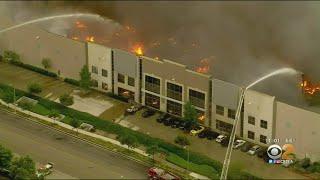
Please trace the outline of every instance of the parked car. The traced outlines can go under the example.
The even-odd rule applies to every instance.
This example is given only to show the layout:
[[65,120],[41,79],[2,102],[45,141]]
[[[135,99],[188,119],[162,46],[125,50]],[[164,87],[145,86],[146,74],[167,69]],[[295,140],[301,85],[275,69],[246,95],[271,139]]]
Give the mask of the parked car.
[[230,138],[231,137],[227,136],[223,139],[222,140],[220,143],[223,147],[227,147],[229,144]]
[[206,129],[204,127],[199,125],[200,126],[197,126],[193,129],[190,131],[190,135],[194,136],[200,133]]
[[198,136],[200,138],[206,138],[208,135],[210,131],[210,129],[205,129],[205,130],[199,133]]
[[259,145],[255,145],[251,148],[250,149],[247,153],[251,155],[255,155],[257,152],[261,147]]
[[174,173],[167,172],[164,170],[160,168],[156,167],[153,167],[149,169],[148,172],[149,179],[162,180],[180,180],[180,176],[179,178],[178,176],[173,174]]
[[220,135],[216,138],[216,142],[221,143],[223,139],[224,139],[228,136],[224,135],[220,134],[222,135]]
[[171,126],[173,124],[174,118],[171,116],[169,117],[163,121],[164,125],[167,126]]
[[126,113],[129,114],[133,114],[139,110],[139,107],[134,105],[130,106],[130,107],[126,109]]
[[184,121],[180,124],[179,129],[180,129],[187,132],[191,132],[189,131],[191,130],[193,125],[191,124],[193,123],[186,121]]
[[253,148],[253,144],[252,144],[248,142],[246,143],[241,147],[241,151],[244,152],[248,152],[249,151],[252,146]]
[[171,125],[172,128],[178,128],[182,122],[183,121],[178,118],[173,118],[173,121]]
[[240,148],[242,146],[246,143],[246,141],[239,139],[235,140],[235,142],[233,144],[233,148],[236,149]]
[[158,121],[156,122],[163,123],[164,120],[170,117],[170,115],[165,113],[162,113],[156,120]]
[[207,139],[210,140],[216,139],[219,135],[219,133],[213,131],[209,131],[207,135]]
[[50,162],[46,164],[47,165],[41,166],[41,167],[37,169],[36,174],[38,178],[47,176],[48,175],[52,173],[53,165],[54,164]]
[[149,117],[155,114],[157,112],[154,110],[149,108],[147,109],[142,113],[142,117],[145,118]]

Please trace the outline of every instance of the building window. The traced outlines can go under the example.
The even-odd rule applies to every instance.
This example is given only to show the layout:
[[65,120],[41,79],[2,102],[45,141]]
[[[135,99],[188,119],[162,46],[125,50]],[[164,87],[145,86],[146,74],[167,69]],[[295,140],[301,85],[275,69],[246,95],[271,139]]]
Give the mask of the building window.
[[267,144],[267,136],[261,135],[260,136],[260,142],[266,144]]
[[254,125],[255,125],[255,117],[251,116],[248,116],[248,123]]
[[266,129],[267,129],[267,121],[263,120],[261,120],[260,123],[260,127]]
[[94,87],[98,87],[98,81],[93,79],[91,82],[92,82],[92,86]]
[[205,94],[191,89],[189,89],[189,99],[192,105],[202,108],[206,107],[205,106]]
[[235,119],[235,114],[236,114],[235,110],[229,109],[228,110],[228,117],[234,119]]
[[199,123],[204,124],[205,122],[205,112],[198,110],[196,110],[197,112],[198,117],[197,115],[198,118],[197,119]]
[[125,76],[119,73],[118,74],[118,82],[123,83],[125,83]]
[[92,73],[97,74],[98,74],[98,68],[96,66],[92,66]]
[[172,83],[167,82],[167,97],[177,100],[181,101],[182,99],[182,86],[177,85]]
[[108,90],[108,84],[103,82],[102,83],[102,89],[104,90]]
[[131,91],[118,87],[118,93],[119,95],[129,99],[134,99],[134,97],[135,93]]
[[145,102],[146,106],[148,106],[158,109],[160,109],[160,97],[152,95],[148,93],[145,93]]
[[251,131],[248,131],[248,138],[254,140],[255,133]]
[[128,77],[128,85],[131,86],[135,86],[135,79],[131,77]]
[[218,120],[216,120],[216,129],[217,129],[224,132],[231,133],[233,126],[234,125]]
[[152,91],[150,92],[158,93],[159,95],[160,91],[160,79],[149,76],[145,76],[145,90]]
[[108,71],[104,69],[102,69],[102,76],[107,77],[108,77]]
[[218,114],[224,116],[224,107],[222,106],[216,105],[216,114]]
[[181,116],[182,114],[182,105],[179,103],[174,102],[169,100],[167,100],[167,112],[171,114],[178,115],[176,116]]

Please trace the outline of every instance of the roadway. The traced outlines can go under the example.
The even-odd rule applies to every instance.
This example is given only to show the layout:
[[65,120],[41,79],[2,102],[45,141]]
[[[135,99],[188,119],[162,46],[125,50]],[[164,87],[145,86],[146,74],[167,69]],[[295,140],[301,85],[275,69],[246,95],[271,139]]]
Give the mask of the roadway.
[[60,172],[74,178],[87,179],[147,179],[147,167],[144,166],[136,162],[132,161],[112,152],[99,148],[55,130],[42,125],[8,113],[0,109],[0,143],[14,152],[20,155],[29,155],[37,162],[44,164],[48,162],[53,162],[55,171]]

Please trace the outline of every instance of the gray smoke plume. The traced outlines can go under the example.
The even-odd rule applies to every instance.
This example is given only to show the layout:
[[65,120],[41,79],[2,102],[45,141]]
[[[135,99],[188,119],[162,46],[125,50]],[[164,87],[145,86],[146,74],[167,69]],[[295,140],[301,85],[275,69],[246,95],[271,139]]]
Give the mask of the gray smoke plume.
[[[23,2],[12,3],[16,8],[19,3],[20,19],[26,16],[25,12],[40,16],[66,11],[89,12],[96,13],[109,18],[123,25],[129,25],[137,30],[133,35],[129,34],[123,35],[120,43],[115,37],[107,38],[106,45],[119,48],[129,48],[133,41],[142,42],[146,47],[146,56],[165,58],[186,64],[193,68],[198,65],[200,60],[207,57],[215,57],[211,63],[210,72],[214,77],[243,86],[247,85],[259,77],[280,67],[291,67],[303,72],[315,82],[320,81],[320,69],[318,45],[320,41],[320,24],[316,22],[320,17],[320,2],[225,2],[211,1],[198,2],[194,1],[186,2],[168,2],[164,1],[154,2],[137,2],[131,1],[119,2],[87,1],[83,2],[67,1],[49,2],[35,2],[31,4]],[[299,96],[298,77],[284,77],[275,78],[256,87],[258,89],[264,92],[275,95],[281,99],[285,99],[295,104],[299,104],[301,99],[293,99]],[[88,30],[92,34],[104,36],[105,29],[101,29],[93,23]]]

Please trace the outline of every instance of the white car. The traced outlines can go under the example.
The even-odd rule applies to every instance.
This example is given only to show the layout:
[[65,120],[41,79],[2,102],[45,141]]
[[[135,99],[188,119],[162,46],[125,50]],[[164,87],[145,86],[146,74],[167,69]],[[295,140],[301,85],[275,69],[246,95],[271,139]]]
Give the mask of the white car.
[[199,126],[197,127],[196,128],[191,130],[190,133],[190,135],[194,136],[200,133],[206,129],[202,126]]
[[139,110],[139,108],[133,105],[134,106],[131,106],[128,108],[126,110],[127,113],[134,113]]
[[224,139],[228,136],[224,135],[220,135],[216,138],[216,142],[221,143],[223,139]]
[[246,141],[239,139],[235,141],[233,145],[233,148],[236,149],[240,147],[246,143]]
[[247,153],[251,155],[255,155],[257,152],[261,147],[258,145],[256,145],[251,148],[250,149]]

